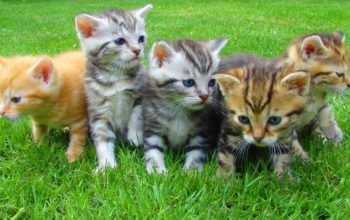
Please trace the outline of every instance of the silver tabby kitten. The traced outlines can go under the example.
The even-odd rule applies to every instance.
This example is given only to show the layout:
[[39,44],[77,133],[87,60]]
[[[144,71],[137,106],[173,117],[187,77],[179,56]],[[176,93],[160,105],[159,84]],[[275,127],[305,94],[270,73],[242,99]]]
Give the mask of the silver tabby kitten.
[[160,41],[154,44],[149,56],[150,66],[150,70],[147,76],[147,82],[143,89],[144,137],[144,145],[146,168],[149,174],[154,172],[166,174],[167,170],[164,163],[163,142],[166,147],[171,147],[185,150],[186,157],[184,169],[197,169],[202,172],[203,167],[203,163],[206,158],[206,149],[217,144],[219,128],[221,120],[220,114],[216,114],[220,105],[219,98],[221,97],[215,80],[211,76],[215,72],[220,61],[219,54],[220,50],[224,47],[227,41],[226,39],[215,39],[217,40],[203,41],[181,40],[170,43]]
[[115,159],[114,146],[116,139],[126,139],[135,144],[140,144],[142,140],[142,111],[139,94],[136,92],[138,88],[138,79],[142,73],[142,67],[140,63],[144,55],[146,40],[145,24],[144,19],[149,10],[153,8],[151,4],[134,11],[129,11],[114,9],[109,10],[99,14],[81,14],[76,17],[76,28],[81,44],[82,49],[88,59],[85,80],[85,86],[88,105],[88,111],[91,131],[96,149],[98,161],[98,166],[96,172],[102,170],[106,167],[115,167],[117,164]]

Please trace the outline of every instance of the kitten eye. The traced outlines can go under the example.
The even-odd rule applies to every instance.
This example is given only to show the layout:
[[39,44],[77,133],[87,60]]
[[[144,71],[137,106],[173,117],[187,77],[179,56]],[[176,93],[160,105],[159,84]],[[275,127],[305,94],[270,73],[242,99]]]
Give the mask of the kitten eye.
[[342,72],[336,72],[336,75],[339,77],[343,77],[344,75],[344,73]]
[[11,102],[16,103],[14,104],[18,104],[21,100],[21,97],[12,97],[11,100]]
[[188,80],[183,80],[183,85],[186,87],[192,87],[195,83],[196,82],[192,79],[186,79]]
[[268,124],[273,125],[277,125],[281,123],[282,119],[281,117],[277,116],[271,116],[268,120]]
[[208,83],[208,86],[211,87],[215,86],[216,82],[216,80],[214,79],[210,79]]
[[114,43],[117,45],[122,45],[126,43],[126,40],[123,38],[116,38],[118,39],[114,40]]
[[143,36],[139,36],[138,41],[140,43],[144,43],[145,41],[145,36],[141,35]]
[[246,116],[238,116],[238,119],[240,123],[245,124],[250,124],[250,121],[248,117]]

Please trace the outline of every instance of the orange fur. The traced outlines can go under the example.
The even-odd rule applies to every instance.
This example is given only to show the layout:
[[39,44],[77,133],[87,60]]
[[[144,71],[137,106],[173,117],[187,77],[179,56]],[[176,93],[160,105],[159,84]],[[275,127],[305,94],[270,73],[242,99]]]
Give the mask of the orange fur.
[[[32,130],[34,141],[39,142],[42,136],[46,131],[48,126],[58,128],[68,126],[70,131],[70,141],[66,156],[68,162],[72,162],[76,160],[84,150],[85,141],[88,129],[88,120],[85,101],[83,77],[85,70],[85,58],[82,52],[74,52],[65,53],[53,58],[33,56],[19,57],[14,57],[5,61],[2,67],[0,77],[0,114],[10,119],[16,119],[22,115],[27,115],[31,118],[33,126]],[[14,103],[14,98],[22,97],[18,103]]]

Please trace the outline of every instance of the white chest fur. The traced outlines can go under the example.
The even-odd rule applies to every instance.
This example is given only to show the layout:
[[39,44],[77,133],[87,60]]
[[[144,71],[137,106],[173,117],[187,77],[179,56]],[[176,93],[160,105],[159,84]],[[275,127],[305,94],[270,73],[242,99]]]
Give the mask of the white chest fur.
[[193,124],[188,116],[184,113],[179,113],[176,118],[172,120],[167,122],[165,125],[166,127],[165,132],[167,136],[169,143],[171,147],[184,147],[188,138],[191,134],[191,132],[193,129]]

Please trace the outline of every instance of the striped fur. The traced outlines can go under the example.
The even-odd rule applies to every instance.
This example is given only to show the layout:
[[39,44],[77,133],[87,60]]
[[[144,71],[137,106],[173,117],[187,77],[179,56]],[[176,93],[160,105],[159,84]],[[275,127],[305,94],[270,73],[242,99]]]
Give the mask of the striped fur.
[[[292,71],[305,70],[311,73],[311,92],[308,98],[308,106],[303,115],[297,128],[302,128],[312,122],[312,126],[313,132],[325,137],[328,140],[339,142],[343,139],[343,135],[341,130],[338,126],[332,111],[326,100],[326,95],[332,93],[341,94],[350,86],[350,80],[348,74],[349,58],[349,54],[344,41],[345,37],[343,33],[339,32],[333,32],[322,34],[311,34],[300,38],[294,41],[290,46],[287,52],[284,56],[276,58],[270,60],[247,54],[242,54],[224,58],[220,64],[220,69],[223,70],[236,67],[241,67],[253,62],[270,62],[270,65],[274,65],[288,67]],[[298,157],[304,159],[308,159],[307,153],[300,146],[296,134],[293,143],[293,149]]]
[[146,41],[144,18],[146,14],[153,6],[147,5],[135,11],[129,11],[114,9],[96,15],[81,14],[76,17],[76,24],[77,32],[81,42],[81,46],[88,60],[87,65],[87,72],[85,78],[85,85],[88,104],[88,109],[90,125],[92,135],[96,149],[98,161],[97,171],[103,170],[107,167],[114,167],[117,165],[114,152],[114,145],[117,139],[122,140],[126,139],[132,143],[138,145],[142,143],[142,116],[139,91],[143,71],[140,62],[143,58]]
[[309,74],[305,72],[291,72],[287,69],[280,69],[259,60],[244,67],[222,70],[214,76],[218,80],[226,102],[226,117],[222,127],[221,133],[220,144],[218,149],[219,163],[218,175],[230,176],[235,173],[237,164],[246,156],[250,154],[250,148],[262,148],[269,149],[273,163],[275,172],[281,180],[286,174],[290,174],[290,147],[294,128],[300,119],[301,114],[306,107],[305,96],[308,92],[309,80]]
[[[216,83],[209,86],[209,82],[219,63],[219,52],[227,42],[223,39],[201,42],[189,40],[179,40],[172,43],[168,43],[161,41],[154,44],[149,57],[150,61],[150,71],[147,77],[147,82],[143,89],[144,135],[144,140],[145,162],[148,173],[156,172],[165,174],[167,171],[164,160],[164,144],[168,148],[172,148],[184,150],[186,157],[184,168],[185,170],[194,169],[203,170],[203,163],[206,159],[206,152],[208,148],[216,145],[221,119],[219,112],[221,107],[220,94]],[[184,86],[184,80],[194,80],[194,85],[188,87]]]

